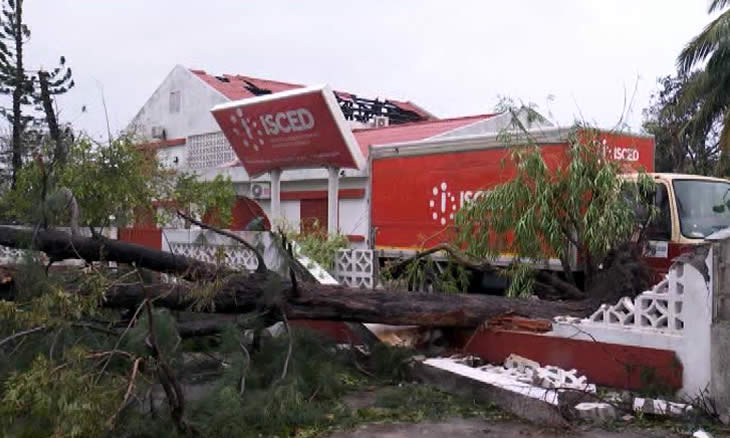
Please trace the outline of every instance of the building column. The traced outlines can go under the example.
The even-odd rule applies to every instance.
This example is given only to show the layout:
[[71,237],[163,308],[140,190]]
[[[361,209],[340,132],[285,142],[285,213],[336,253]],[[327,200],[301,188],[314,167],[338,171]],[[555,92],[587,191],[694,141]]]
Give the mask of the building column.
[[339,168],[333,167],[328,167],[328,234],[333,234],[338,232],[338,207],[339,199],[338,195],[339,189]]
[[279,168],[274,170],[270,171],[271,188],[271,217],[272,229],[276,229],[274,223],[279,221],[281,218],[281,199],[280,180],[282,171]]

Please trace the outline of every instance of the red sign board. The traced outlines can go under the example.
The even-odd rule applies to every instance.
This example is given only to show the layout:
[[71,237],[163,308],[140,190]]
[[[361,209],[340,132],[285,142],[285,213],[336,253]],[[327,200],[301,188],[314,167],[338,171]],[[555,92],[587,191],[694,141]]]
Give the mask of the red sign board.
[[360,169],[364,163],[364,158],[331,90],[325,86],[303,88],[236,101],[216,106],[211,111],[248,174],[254,176],[276,169],[330,167]]

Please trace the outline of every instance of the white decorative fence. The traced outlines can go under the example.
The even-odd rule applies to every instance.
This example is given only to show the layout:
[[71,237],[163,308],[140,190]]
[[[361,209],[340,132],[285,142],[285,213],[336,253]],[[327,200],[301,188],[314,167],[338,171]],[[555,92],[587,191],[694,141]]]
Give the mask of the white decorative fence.
[[336,255],[335,268],[335,276],[340,283],[349,287],[371,289],[375,288],[375,270],[374,251],[366,249],[347,249],[343,250],[339,250]]
[[29,253],[29,251],[20,249],[3,246],[0,245],[0,264],[11,264],[18,263],[24,259]]
[[553,330],[546,335],[552,336],[675,351],[683,367],[683,382],[682,391],[684,395],[695,396],[706,389],[710,382],[710,334],[712,306],[712,249],[705,248],[703,252],[696,253],[692,262],[678,261],[673,265],[665,279],[650,290],[642,293],[633,299],[625,297],[612,305],[604,304],[588,318],[556,317],[553,324]]
[[222,264],[235,269],[245,269],[253,272],[258,266],[258,260],[254,252],[242,246],[228,245],[211,245],[195,243],[179,242],[171,242],[169,245],[170,252],[205,262],[216,264]]

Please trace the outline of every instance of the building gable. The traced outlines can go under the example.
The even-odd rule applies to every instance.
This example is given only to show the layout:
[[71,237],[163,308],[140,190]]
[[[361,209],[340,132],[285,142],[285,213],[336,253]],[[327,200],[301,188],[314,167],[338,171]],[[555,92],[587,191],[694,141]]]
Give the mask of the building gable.
[[218,91],[207,84],[185,67],[178,65],[172,70],[139,111],[126,130],[144,140],[155,141],[188,137],[192,135],[216,132],[220,129],[209,111],[211,107],[230,100]]

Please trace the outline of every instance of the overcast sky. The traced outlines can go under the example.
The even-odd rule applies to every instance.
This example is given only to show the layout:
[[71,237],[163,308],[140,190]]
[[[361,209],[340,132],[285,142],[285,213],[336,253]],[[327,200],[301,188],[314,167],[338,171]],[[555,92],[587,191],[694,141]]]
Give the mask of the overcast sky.
[[112,131],[123,129],[176,63],[217,74],[230,73],[307,84],[327,83],[336,88],[369,97],[378,96],[412,100],[441,118],[491,112],[500,94],[538,104],[544,114],[551,113],[560,124],[570,124],[577,116],[603,127],[613,127],[622,115],[625,95],[629,100],[637,89],[627,121],[637,130],[658,77],[674,72],[675,59],[682,46],[708,22],[706,0],[604,0],[358,1],[133,0],[25,0],[26,20],[33,33],[28,50],[28,65],[52,67],[60,55],[65,55],[74,71],[77,87],[59,100],[63,120],[96,135],[106,132],[101,96],[104,92]]

